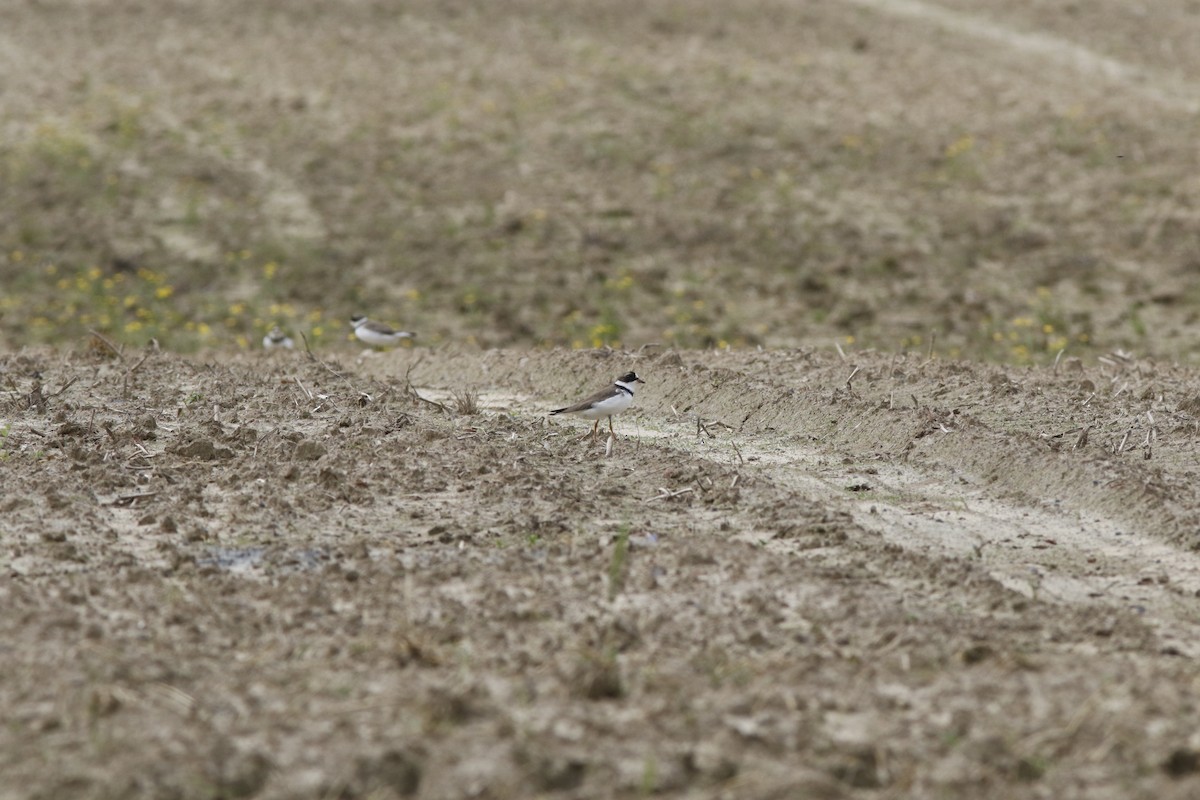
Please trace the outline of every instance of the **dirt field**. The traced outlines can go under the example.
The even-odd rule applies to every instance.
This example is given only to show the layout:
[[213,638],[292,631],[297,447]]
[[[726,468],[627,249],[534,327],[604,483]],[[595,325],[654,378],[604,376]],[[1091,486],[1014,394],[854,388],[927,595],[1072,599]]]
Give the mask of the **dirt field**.
[[[1200,182],[1195,173],[1200,21],[1190,0],[1149,5],[898,0],[554,3],[45,0],[0,8],[0,688],[0,800],[11,798],[958,798],[1189,798],[1200,796],[1200,386],[1197,270]],[[589,424],[546,415],[631,368],[647,379],[611,446],[581,438]],[[347,339],[349,314],[363,312],[419,331],[416,347],[366,353]],[[267,352],[256,345],[275,323],[312,347]]]
[[[1188,797],[1197,790],[1196,677],[1200,559],[1194,552],[1200,377],[1140,360],[1019,370],[884,355],[828,356],[806,351],[712,354],[438,350],[380,354],[324,365],[295,352],[230,359],[38,354],[8,357],[2,505],[5,552],[2,774],[10,797],[633,796],[646,793],[728,797],[951,796]],[[548,419],[544,411],[631,366],[648,380],[612,454],[577,437],[586,425]]]

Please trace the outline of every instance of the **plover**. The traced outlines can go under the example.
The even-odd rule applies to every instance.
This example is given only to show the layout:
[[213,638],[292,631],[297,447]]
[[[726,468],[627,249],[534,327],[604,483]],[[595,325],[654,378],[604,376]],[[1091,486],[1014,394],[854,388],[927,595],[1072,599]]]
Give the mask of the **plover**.
[[358,339],[372,346],[383,347],[394,345],[405,339],[415,338],[416,334],[411,332],[394,330],[386,325],[368,320],[365,316],[358,315],[351,317],[350,322]]
[[278,348],[292,349],[294,345],[293,339],[285,334],[278,326],[274,326],[269,333],[265,335],[262,341],[263,347],[267,349]]
[[573,405],[549,411],[550,415],[567,414],[575,415],[594,421],[592,440],[596,439],[599,421],[608,418],[610,433],[615,439],[615,432],[613,428],[612,417],[628,409],[632,404],[634,393],[634,384],[646,382],[631,370],[615,380],[611,386]]

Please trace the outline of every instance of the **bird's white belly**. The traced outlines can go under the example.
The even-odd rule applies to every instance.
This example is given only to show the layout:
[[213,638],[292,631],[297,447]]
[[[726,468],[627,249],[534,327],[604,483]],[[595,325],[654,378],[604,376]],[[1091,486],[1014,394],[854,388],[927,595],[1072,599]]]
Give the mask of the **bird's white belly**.
[[631,406],[633,397],[623,392],[618,395],[600,402],[589,409],[579,412],[579,416],[591,420],[603,419],[622,412]]
[[382,346],[394,344],[398,342],[403,338],[394,334],[382,334],[375,331],[367,330],[361,328],[355,331],[355,335],[362,341],[368,344],[376,346]]

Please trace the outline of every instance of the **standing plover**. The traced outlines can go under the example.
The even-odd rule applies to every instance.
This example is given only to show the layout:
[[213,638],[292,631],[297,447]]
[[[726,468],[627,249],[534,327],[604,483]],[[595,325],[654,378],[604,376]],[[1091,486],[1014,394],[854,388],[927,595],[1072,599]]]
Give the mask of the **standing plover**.
[[363,315],[352,316],[350,322],[358,339],[372,346],[384,347],[398,344],[402,340],[416,337],[415,333],[404,331],[397,331],[383,324],[370,321]]
[[267,349],[278,348],[292,349],[294,345],[293,339],[285,334],[278,326],[274,326],[269,333],[265,335],[262,341],[263,347]]
[[635,372],[630,371],[615,380],[611,386],[571,406],[549,411],[551,415],[572,414],[594,421],[592,436],[594,441],[597,435],[599,421],[608,418],[610,433],[615,439],[615,432],[613,428],[612,417],[626,410],[632,405],[635,383],[646,383]]

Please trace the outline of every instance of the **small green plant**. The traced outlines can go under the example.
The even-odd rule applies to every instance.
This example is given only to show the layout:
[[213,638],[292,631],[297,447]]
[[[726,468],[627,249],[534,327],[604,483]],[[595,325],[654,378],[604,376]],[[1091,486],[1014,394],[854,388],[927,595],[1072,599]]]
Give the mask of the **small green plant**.
[[979,154],[975,136],[967,133],[959,136],[944,147],[938,170],[938,176],[943,180],[948,182],[977,180],[980,176],[979,167]]
[[1144,338],[1147,334],[1147,326],[1140,313],[1142,303],[1134,303],[1130,305],[1127,317],[1131,328],[1137,337]]
[[658,787],[658,767],[656,757],[652,754],[648,754],[644,760],[640,791],[643,796],[649,796],[655,793]]
[[609,601],[613,600],[622,589],[625,581],[628,556],[630,524],[626,523],[620,529],[617,535],[608,571],[609,594]]
[[[1072,322],[1057,304],[1052,291],[1046,287],[1038,287],[1033,299],[1022,312],[1006,320],[988,320],[983,327],[983,333],[991,342],[996,356],[1022,364],[1034,363],[1040,358],[1054,358],[1059,352],[1067,349],[1072,345],[1087,345],[1091,339],[1090,331]],[[915,342],[906,340],[906,347],[919,343],[919,337],[915,337]]]
[[576,690],[581,696],[591,700],[619,699],[625,695],[626,688],[622,677],[616,649],[611,646],[604,646],[598,649],[587,649],[581,656],[576,679]]
[[568,341],[574,349],[607,347],[620,348],[626,327],[624,310],[629,306],[636,281],[633,273],[627,268],[622,268],[616,275],[602,279],[596,289],[589,292],[586,307],[573,309],[561,318],[559,329],[553,333],[549,340],[559,339]]
[[[225,261],[243,273],[253,275],[259,290],[249,298],[230,301],[216,293],[178,291],[165,273],[142,267],[130,272],[103,270],[99,266],[65,267],[53,263],[28,272],[26,292],[31,301],[25,304],[7,303],[2,310],[26,318],[31,340],[52,341],[96,331],[113,342],[139,345],[154,337],[164,346],[187,351],[205,345],[232,344],[244,349],[259,345],[263,335],[277,325],[294,336],[302,329],[310,342],[318,343],[327,335],[330,321],[322,309],[303,309],[271,298],[278,291],[273,281],[282,268],[278,261],[267,260],[259,266],[250,250],[227,254]],[[26,259],[21,252],[8,253],[9,263],[21,263]]]

